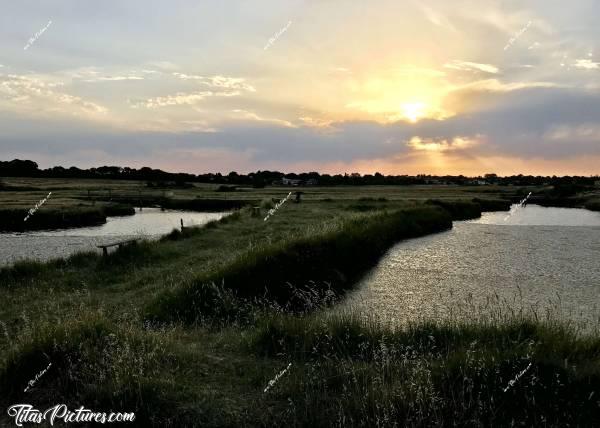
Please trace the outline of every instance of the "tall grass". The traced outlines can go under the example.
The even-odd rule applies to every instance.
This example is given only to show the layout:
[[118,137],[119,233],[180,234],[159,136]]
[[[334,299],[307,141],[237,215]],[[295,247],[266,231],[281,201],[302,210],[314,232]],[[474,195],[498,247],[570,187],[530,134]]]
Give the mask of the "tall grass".
[[479,203],[467,201],[450,201],[434,199],[426,200],[427,204],[433,205],[441,207],[449,212],[454,220],[466,220],[481,217],[482,207]]
[[0,210],[0,231],[16,231],[69,228],[90,226],[104,224],[108,216],[126,216],[135,214],[133,207],[128,205],[114,204],[110,204],[105,206],[92,207],[88,206],[74,206],[64,207],[60,209],[44,206],[31,215],[25,223],[24,219],[27,214],[27,210],[23,209],[4,209]]
[[[262,357],[275,358],[282,364],[293,362],[294,369],[278,385],[276,395],[281,399],[292,397],[293,407],[279,414],[279,423],[294,426],[596,426],[600,413],[597,392],[600,388],[600,338],[581,338],[568,328],[525,319],[486,325],[443,323],[422,323],[401,329],[393,329],[353,316],[337,316],[299,318],[279,316],[264,319],[249,341],[250,349]],[[520,379],[514,380],[531,362],[531,368]],[[512,380],[514,385],[505,392]]]
[[596,211],[600,211],[600,199],[591,199],[593,200],[589,200],[585,205],[585,208],[589,210]]
[[[91,314],[59,325],[52,323],[37,323],[34,329],[23,329],[0,360],[0,393],[2,404],[29,401],[34,394],[37,403],[54,404],[58,402],[73,403],[85,402],[88,408],[93,405],[138,407],[137,401],[142,398],[140,389],[149,378],[161,371],[160,365],[169,361],[169,335],[163,332],[146,332],[125,324],[117,325],[98,314]],[[53,364],[29,392],[24,392],[24,387],[44,367]]]
[[474,198],[473,202],[477,204],[481,207],[481,212],[500,211],[506,211],[510,210],[511,204],[510,200],[503,199],[481,198]]
[[234,261],[218,270],[207,273],[188,284],[161,293],[147,308],[148,316],[156,320],[171,321],[196,322],[202,315],[198,310],[204,306],[206,284],[222,284],[242,298],[254,298],[260,296],[288,306],[295,290],[310,283],[329,284],[336,293],[349,288],[366,269],[372,266],[389,247],[399,240],[451,228],[451,217],[443,209],[432,207],[423,207],[413,209],[381,213],[369,216],[359,216],[341,223],[338,228],[252,249],[243,254]]
[[53,208],[42,207],[29,217],[26,223],[24,219],[27,214],[27,210],[11,209],[2,209],[0,213],[1,220],[0,225],[0,231],[16,231],[67,228],[74,227],[79,227],[102,224],[106,222],[106,215],[100,207],[71,207],[62,210]]

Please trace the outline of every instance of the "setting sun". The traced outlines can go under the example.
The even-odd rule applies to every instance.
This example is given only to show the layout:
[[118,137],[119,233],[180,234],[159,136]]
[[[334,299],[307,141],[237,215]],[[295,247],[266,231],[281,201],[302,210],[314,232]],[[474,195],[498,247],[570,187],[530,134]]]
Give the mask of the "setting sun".
[[414,123],[424,116],[425,104],[423,103],[409,103],[401,105],[402,116],[409,120],[409,121]]
[[445,74],[431,69],[406,65],[389,67],[379,70],[372,70],[365,72],[366,76],[354,76],[349,87],[355,95],[350,103],[346,104],[346,107],[362,112],[362,119],[369,118],[384,123],[402,121],[414,123],[426,118],[441,120],[451,117],[453,113],[446,111],[442,106],[447,95],[453,88],[444,78]]

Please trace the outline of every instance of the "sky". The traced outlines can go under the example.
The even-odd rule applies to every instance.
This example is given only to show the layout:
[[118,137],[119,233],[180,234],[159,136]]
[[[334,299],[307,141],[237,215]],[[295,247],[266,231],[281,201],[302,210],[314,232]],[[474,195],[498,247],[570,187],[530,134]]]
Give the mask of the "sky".
[[595,175],[600,173],[600,1],[596,0],[426,0],[106,0],[94,2],[77,0],[3,1],[0,17],[0,160],[31,159],[44,168],[57,165],[85,168],[104,165],[158,168],[169,171],[194,173],[269,170],[290,172],[414,174]]

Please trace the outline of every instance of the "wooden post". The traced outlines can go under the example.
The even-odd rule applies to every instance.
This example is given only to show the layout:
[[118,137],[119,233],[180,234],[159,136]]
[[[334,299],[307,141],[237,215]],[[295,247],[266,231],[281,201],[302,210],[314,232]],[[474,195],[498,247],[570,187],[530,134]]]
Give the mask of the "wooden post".
[[183,219],[180,219],[181,227],[181,231],[183,232],[184,230]]
[[103,256],[107,256],[108,254],[107,247],[102,247],[103,252]]

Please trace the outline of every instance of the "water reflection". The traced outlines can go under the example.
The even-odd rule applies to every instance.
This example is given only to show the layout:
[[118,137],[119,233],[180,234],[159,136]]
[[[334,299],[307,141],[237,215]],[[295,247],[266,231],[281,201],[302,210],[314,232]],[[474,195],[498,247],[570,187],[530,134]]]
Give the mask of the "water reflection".
[[182,218],[185,226],[203,225],[212,220],[217,220],[228,213],[201,213],[197,212],[168,210],[162,211],[158,208],[145,208],[140,212],[137,208],[135,216],[119,217],[109,217],[106,224],[92,227],[21,233],[6,233],[0,234],[0,265],[6,265],[20,259],[28,258],[38,260],[48,260],[53,258],[64,257],[80,251],[98,251],[96,245],[114,242],[118,240],[136,238],[155,239],[170,232],[175,228],[180,228],[180,222]]
[[398,324],[425,319],[467,318],[475,315],[485,318],[497,316],[499,308],[506,312],[523,310],[529,312],[535,311],[540,316],[552,315],[583,322],[597,322],[600,304],[600,214],[582,210],[528,206],[519,210],[505,223],[506,213],[488,213],[476,221],[455,222],[453,230],[404,242],[394,246],[336,310],[356,309],[374,316],[381,320]]
[[508,225],[529,225],[527,226],[542,225],[573,226],[600,226],[600,212],[595,212],[583,209],[563,208],[549,208],[533,205],[520,206],[516,204],[511,207],[511,215],[508,216],[503,212],[484,213],[480,219],[474,220],[471,222],[481,224]]

